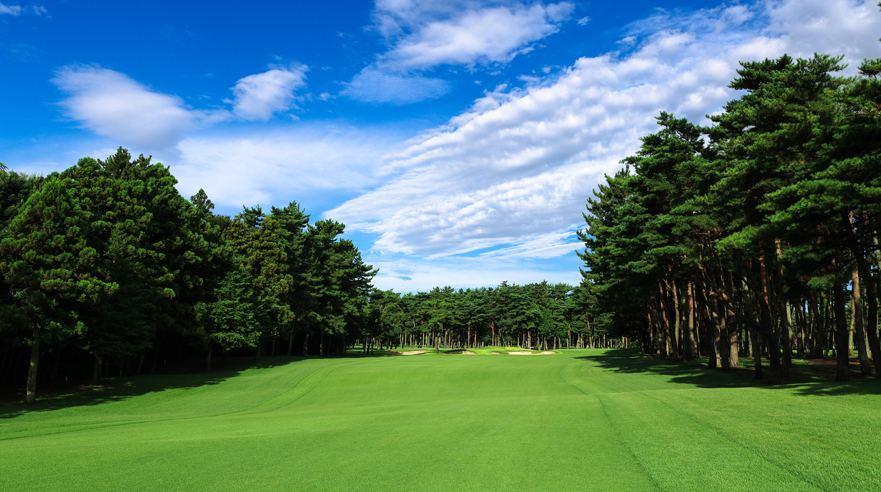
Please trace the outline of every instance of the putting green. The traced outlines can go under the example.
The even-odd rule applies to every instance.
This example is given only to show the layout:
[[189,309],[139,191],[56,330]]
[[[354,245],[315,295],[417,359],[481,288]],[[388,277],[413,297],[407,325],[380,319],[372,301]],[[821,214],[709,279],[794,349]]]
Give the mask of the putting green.
[[541,357],[434,355],[391,357],[292,360],[280,358],[247,361],[207,374],[148,376],[115,381],[112,390],[56,397],[26,408],[21,404],[0,406],[0,490],[645,490],[881,490],[876,464],[881,448],[881,397],[873,381],[844,384],[814,382],[778,387],[756,386],[746,378],[638,357],[633,351],[575,350]]

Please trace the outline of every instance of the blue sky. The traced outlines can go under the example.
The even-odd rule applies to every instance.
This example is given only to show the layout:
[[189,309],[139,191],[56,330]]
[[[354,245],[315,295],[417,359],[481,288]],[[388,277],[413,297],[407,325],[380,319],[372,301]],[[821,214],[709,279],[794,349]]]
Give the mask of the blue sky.
[[235,214],[244,205],[284,205],[295,199],[315,218],[331,218],[343,222],[367,262],[380,268],[375,285],[405,292],[446,285],[465,287],[541,281],[578,283],[577,231],[586,200],[598,183],[639,147],[639,137],[653,131],[653,117],[664,109],[700,122],[737,94],[726,88],[740,61],[817,52],[846,55],[851,64],[881,56],[881,17],[875,0],[820,0],[567,2],[452,0],[405,0],[297,2],[16,2],[1,0],[0,19],[0,160],[16,171],[44,174],[71,166],[82,156],[106,157],[120,145],[170,165],[186,197],[203,187],[222,213]]

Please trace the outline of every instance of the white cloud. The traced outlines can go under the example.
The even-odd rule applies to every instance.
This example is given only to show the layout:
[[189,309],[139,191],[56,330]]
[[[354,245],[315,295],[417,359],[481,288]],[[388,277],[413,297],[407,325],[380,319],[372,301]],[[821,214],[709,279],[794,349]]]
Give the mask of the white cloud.
[[580,26],[584,26],[588,24],[590,22],[591,18],[587,16],[580,18],[577,20],[577,24]]
[[224,109],[202,110],[189,108],[180,97],[161,93],[119,72],[93,65],[73,65],[60,68],[51,81],[68,95],[60,103],[68,117],[81,123],[85,128],[123,144],[161,153],[172,154],[174,147],[192,131],[236,118],[243,120],[268,120],[273,114],[294,109],[294,91],[305,84],[305,66],[275,69],[241,78],[232,89],[234,98],[225,102],[232,104],[232,112]]
[[785,0],[701,10],[685,16],[656,16],[632,27],[632,34],[642,38],[634,51],[580,59],[559,74],[523,89],[509,90],[503,85],[475,102],[472,107],[445,125],[412,140],[405,151],[386,155],[384,170],[392,175],[390,182],[327,213],[358,230],[379,234],[374,250],[439,258],[492,248],[504,248],[495,254],[538,257],[571,251],[566,240],[555,239],[550,250],[541,251],[533,247],[537,238],[547,238],[581,225],[585,200],[605,174],[620,168],[619,161],[639,148],[639,137],[656,130],[654,118],[662,109],[704,124],[704,115],[715,112],[737,95],[727,87],[741,60],[755,60],[787,54],[810,57],[814,51],[847,53],[852,64],[857,65],[860,58],[881,56],[876,34],[881,31],[881,16],[872,2],[849,0]]
[[381,103],[408,104],[442,96],[448,92],[450,84],[444,80],[416,75],[402,75],[385,73],[371,68],[367,68],[361,72],[348,84],[342,94],[362,102]]
[[815,52],[833,54],[846,54],[853,68],[857,67],[862,58],[874,58],[879,56],[879,44],[878,39],[881,34],[881,16],[877,1],[849,0],[808,0],[800,2],[791,1],[768,1],[768,11],[771,21],[766,32],[772,36],[781,36],[793,52],[805,57]]
[[559,22],[565,18],[572,9],[571,3],[547,5],[536,4],[529,6],[519,4],[471,10],[467,10],[452,18],[421,23],[414,26],[412,33],[401,37],[390,51],[380,57],[378,66],[384,69],[399,70],[421,70],[444,64],[470,66],[474,64],[504,63],[523,51],[528,45],[557,31]]
[[479,254],[480,258],[503,258],[507,259],[530,258],[554,258],[583,248],[583,244],[574,241],[577,237],[574,229],[541,234],[530,237],[518,237],[519,244],[501,248]]
[[231,102],[234,114],[242,119],[267,121],[276,113],[283,113],[296,107],[294,103],[294,92],[305,85],[305,73],[307,69],[305,66],[298,65],[288,68],[276,68],[262,73],[250,75],[237,81],[233,88],[234,98]]
[[82,123],[84,127],[100,135],[114,139],[126,144],[133,144],[140,147],[166,149],[173,146],[188,131],[194,128],[200,118],[210,116],[190,111],[178,97],[157,92],[135,81],[124,74],[95,66],[78,66],[65,67],[57,71],[53,82],[69,96],[60,102],[69,117]]
[[0,15],[11,15],[16,16],[20,15],[21,11],[22,11],[22,7],[17,5],[10,5],[8,6],[0,3]]
[[573,9],[573,4],[566,2],[545,5],[540,2],[459,0],[378,0],[372,15],[375,29],[385,37],[390,48],[350,81],[344,94],[361,101],[407,104],[430,98],[441,97],[448,89],[448,84],[439,79],[423,77],[420,73],[442,65],[463,66],[469,68],[479,65],[506,63],[518,55],[531,51],[534,43],[558,31],[559,25],[569,17]]
[[278,205],[287,203],[292,198],[301,200],[306,196],[346,193],[355,194],[377,184],[372,164],[379,160],[384,152],[395,146],[394,137],[378,131],[363,130],[357,131],[345,128],[309,127],[299,125],[295,128],[268,133],[253,131],[244,135],[223,133],[187,138],[178,145],[180,157],[171,168],[180,183],[179,187],[186,196],[192,195],[200,188],[204,188],[213,201],[219,205],[236,209],[244,205]]
[[23,13],[27,13],[41,16],[48,13],[47,9],[41,5],[37,5],[29,7],[22,7],[18,5],[5,5],[0,2],[0,15],[10,15],[17,16]]

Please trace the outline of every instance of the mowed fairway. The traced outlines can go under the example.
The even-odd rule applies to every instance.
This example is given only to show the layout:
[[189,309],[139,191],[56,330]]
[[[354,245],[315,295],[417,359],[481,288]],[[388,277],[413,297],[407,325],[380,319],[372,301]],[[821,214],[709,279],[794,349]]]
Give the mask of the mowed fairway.
[[667,490],[881,490],[881,400],[874,380],[842,384],[815,382],[773,388],[754,384],[745,378],[642,358],[633,352],[586,350],[543,356],[484,355],[441,355],[295,360],[278,358],[238,362],[238,366],[204,374],[141,377],[118,381],[107,392],[48,399],[23,412],[23,405],[0,405],[0,489],[5,490]]

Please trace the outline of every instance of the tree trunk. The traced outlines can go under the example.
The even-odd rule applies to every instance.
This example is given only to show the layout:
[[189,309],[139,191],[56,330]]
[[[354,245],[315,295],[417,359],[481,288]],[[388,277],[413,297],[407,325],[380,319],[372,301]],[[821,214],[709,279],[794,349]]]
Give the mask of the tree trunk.
[[96,355],[93,367],[93,371],[91,383],[94,386],[98,384],[99,376],[101,374],[102,360],[103,356]]
[[[759,272],[761,288],[759,299],[760,317],[759,325],[768,348],[769,364],[769,382],[773,384],[779,383],[781,379],[782,373],[780,361],[780,351],[779,342],[775,331],[773,325],[770,308],[770,294],[767,280],[767,271],[764,258],[759,261]],[[761,358],[761,351],[757,356]]]
[[857,267],[852,270],[852,292],[853,302],[852,307],[853,317],[857,339],[858,353],[860,363],[861,373],[866,376],[871,375],[871,367],[869,361],[865,324],[865,313],[861,295],[860,278]]
[[146,348],[143,348],[139,355],[138,364],[136,372],[136,375],[139,376],[142,374],[143,363],[145,358],[146,350]]
[[836,274],[833,291],[835,318],[835,339],[837,362],[836,382],[844,382],[850,380],[850,374],[848,352],[848,344],[847,337],[849,332],[846,316],[844,288],[840,275]]
[[34,331],[34,338],[32,343],[26,387],[26,398],[25,402],[29,404],[35,403],[36,399],[36,390],[37,380],[40,349],[40,339],[35,329]]
[[[866,331],[868,336],[868,340],[871,351],[871,355],[875,369],[875,378],[881,378],[881,344],[879,344],[878,327],[878,302],[874,280],[868,275],[868,268],[864,261],[862,261],[861,274],[865,280],[863,283],[865,285],[868,302],[868,315]],[[867,272],[866,274],[862,274],[863,270]]]
[[689,360],[693,360],[697,357],[696,350],[696,345],[695,332],[696,328],[695,317],[695,311],[693,290],[693,286],[692,282],[688,282],[687,286],[686,295],[688,326],[687,325],[688,332],[686,358]]
[[671,357],[672,349],[670,341],[672,337],[671,329],[671,325],[667,315],[667,311],[665,307],[665,293],[661,279],[658,282],[659,290],[659,294],[658,298],[660,319],[662,323],[663,331],[663,337],[662,356],[667,357]]
[[668,288],[672,291],[673,297],[672,304],[674,312],[674,337],[672,341],[673,351],[673,357],[679,360],[681,352],[680,348],[682,339],[681,334],[681,312],[677,286],[675,281],[673,281],[668,284]]
[[751,344],[751,350],[754,360],[754,371],[755,369],[754,379],[760,380],[763,379],[763,371],[761,357],[761,349],[759,341],[758,330],[751,330],[749,336]]
[[288,357],[292,356],[294,343],[294,330],[292,326],[290,329],[289,341],[287,355]]
[[[709,343],[707,343],[708,351],[708,369],[717,369],[722,362],[723,343],[720,335],[721,331],[720,317],[707,306],[705,308],[701,314],[702,321],[701,325],[705,327],[705,331],[708,335]],[[727,367],[722,368],[727,370]]]
[[[725,321],[727,328],[727,334],[729,342],[729,347],[728,354],[730,358],[730,367],[739,367],[740,327],[739,323],[736,320],[735,314],[726,304],[725,313]],[[725,277],[725,294],[726,299],[733,300],[734,290],[733,276],[730,270],[727,270]]]

